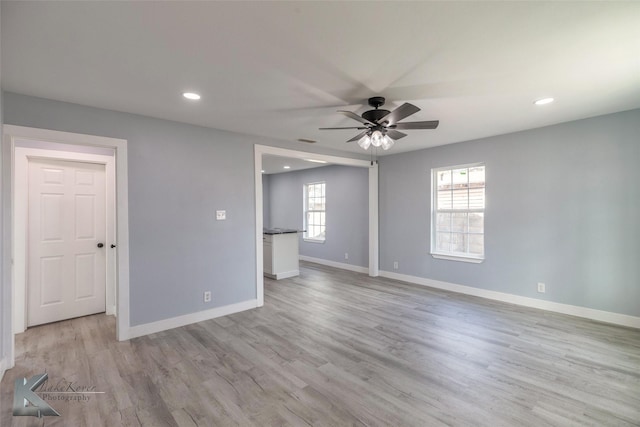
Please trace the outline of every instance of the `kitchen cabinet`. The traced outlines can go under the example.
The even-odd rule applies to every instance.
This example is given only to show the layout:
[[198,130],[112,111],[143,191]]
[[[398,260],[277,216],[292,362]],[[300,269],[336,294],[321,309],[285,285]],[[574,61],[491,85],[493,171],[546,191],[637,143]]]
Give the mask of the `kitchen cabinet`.
[[263,239],[263,272],[265,276],[278,280],[299,275],[299,263],[298,240],[297,230],[277,229],[264,230]]

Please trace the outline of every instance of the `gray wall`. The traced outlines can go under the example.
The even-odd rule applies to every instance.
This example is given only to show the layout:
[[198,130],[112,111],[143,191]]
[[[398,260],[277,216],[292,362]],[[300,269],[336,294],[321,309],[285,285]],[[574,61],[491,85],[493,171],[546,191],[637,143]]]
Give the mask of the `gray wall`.
[[[326,181],[326,220],[327,224],[326,239],[324,243],[304,242],[300,233],[300,254],[307,256],[364,267],[368,267],[368,169],[334,165],[299,171],[270,175],[270,212],[271,226],[276,227],[301,229],[304,223],[303,212],[303,184],[322,181]],[[345,261],[345,253],[349,253],[349,259]]]
[[[640,109],[538,129],[385,157],[380,160],[380,224],[381,270],[393,271],[393,261],[399,261],[399,273],[629,315],[640,316],[640,265],[639,261],[640,219]],[[484,161],[486,165],[486,185],[485,260],[481,265],[433,259],[429,254],[430,200],[430,168]],[[546,282],[546,294],[536,293],[536,282]]]
[[[4,93],[5,122],[9,124],[128,139],[130,247],[130,301],[131,325],[137,325],[255,298],[255,220],[253,143],[265,143],[257,138],[162,120],[14,94]],[[215,221],[216,209],[227,209],[227,221]],[[205,305],[202,296],[205,290],[212,290],[213,302]]]
[[263,228],[271,228],[270,205],[270,175],[262,175],[263,204]]

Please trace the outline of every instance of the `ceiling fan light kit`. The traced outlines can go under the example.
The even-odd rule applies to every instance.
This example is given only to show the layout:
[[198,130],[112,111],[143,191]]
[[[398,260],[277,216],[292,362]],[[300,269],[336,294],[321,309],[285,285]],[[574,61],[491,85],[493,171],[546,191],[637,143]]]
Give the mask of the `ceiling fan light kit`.
[[361,116],[349,111],[338,111],[346,116],[359,122],[364,126],[356,127],[319,128],[321,130],[352,129],[362,130],[362,132],[346,142],[358,141],[358,145],[365,150],[372,146],[376,148],[380,147],[384,150],[387,150],[393,146],[396,140],[407,135],[396,129],[436,129],[440,121],[432,121],[410,122],[399,123],[399,121],[421,110],[413,104],[405,103],[392,112],[384,109],[379,109],[385,102],[385,98],[379,96],[369,98],[367,103],[375,109],[364,112]]
[[383,150],[387,150],[392,147],[396,142],[388,136],[384,134],[379,130],[375,130],[369,135],[368,133],[364,136],[358,140],[358,145],[362,148],[366,150],[371,146],[378,148],[378,147],[382,147]]

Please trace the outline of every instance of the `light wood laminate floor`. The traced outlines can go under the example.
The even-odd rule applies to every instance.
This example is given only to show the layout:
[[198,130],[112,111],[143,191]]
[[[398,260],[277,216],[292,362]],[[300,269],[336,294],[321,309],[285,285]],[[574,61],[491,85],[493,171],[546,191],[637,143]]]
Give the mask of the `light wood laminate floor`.
[[[100,314],[33,328],[18,336],[16,367],[6,373],[1,385],[0,425],[4,426],[352,426],[640,426],[640,331],[402,283],[302,262],[300,277],[277,281],[265,280],[265,307],[124,342],[115,342],[115,319]],[[76,386],[92,386],[106,393],[93,395],[85,402],[48,401],[62,416],[39,419],[11,416],[14,380],[47,371],[50,383],[71,382]]]

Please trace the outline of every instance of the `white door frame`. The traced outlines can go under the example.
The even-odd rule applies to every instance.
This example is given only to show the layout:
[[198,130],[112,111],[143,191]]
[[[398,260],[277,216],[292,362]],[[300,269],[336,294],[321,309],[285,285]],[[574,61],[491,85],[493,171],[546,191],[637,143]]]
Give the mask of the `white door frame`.
[[116,242],[115,229],[115,152],[113,156],[17,146],[15,145],[25,138],[14,138],[14,156],[13,229],[14,233],[13,260],[13,293],[13,333],[20,333],[25,331],[27,327],[26,297],[27,286],[26,273],[28,266],[27,246],[28,212],[28,167],[30,159],[49,160],[59,160],[98,164],[105,165],[106,199],[106,237],[105,242],[107,246],[106,253],[106,314],[111,315],[116,314],[115,294],[115,252],[108,247]]
[[[129,250],[127,141],[119,139],[10,125],[3,125],[2,164],[4,183],[2,187],[2,195],[6,212],[11,214],[4,217],[3,230],[3,245],[5,249],[2,264],[4,275],[2,282],[3,288],[2,311],[8,314],[9,330],[13,332],[13,297],[16,292],[14,279],[16,274],[12,264],[15,257],[16,246],[21,247],[16,241],[16,232],[11,216],[16,216],[15,183],[16,173],[15,155],[16,141],[21,139],[65,144],[69,145],[111,148],[115,153],[115,221],[116,225],[115,238],[117,249],[115,260],[116,267],[115,286],[115,309],[117,313],[116,326],[116,338],[121,341],[129,338],[130,321],[129,302]],[[9,356],[10,367],[14,366],[15,340],[12,334]]]
[[255,215],[256,221],[255,235],[256,249],[256,289],[257,307],[264,306],[263,252],[263,201],[262,178],[262,158],[263,154],[304,159],[309,158],[326,161],[328,163],[349,166],[369,168],[368,190],[369,194],[368,202],[369,220],[369,276],[374,277],[379,276],[379,270],[378,185],[378,164],[369,160],[354,159],[281,148],[255,144],[254,150],[255,205],[256,209]]

